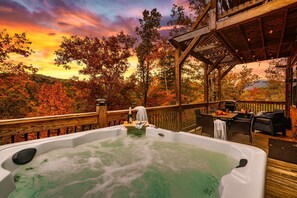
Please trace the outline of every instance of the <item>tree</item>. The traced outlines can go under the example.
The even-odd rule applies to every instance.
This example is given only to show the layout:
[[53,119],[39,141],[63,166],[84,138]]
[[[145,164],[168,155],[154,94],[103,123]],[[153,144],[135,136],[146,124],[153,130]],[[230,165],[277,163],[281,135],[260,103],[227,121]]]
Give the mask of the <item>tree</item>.
[[2,63],[2,67],[0,67],[0,111],[1,119],[19,118],[26,117],[29,112],[33,111],[35,104],[35,94],[37,89],[37,85],[33,82],[33,77],[37,70],[31,66],[27,66],[20,63],[16,65],[11,63]]
[[265,76],[267,79],[268,81],[266,89],[265,87],[267,99],[271,101],[285,101],[285,68],[283,67],[275,67],[277,66],[286,64],[286,60],[281,59],[278,61],[270,61],[269,64],[268,68],[265,71]]
[[80,71],[80,73],[89,76],[89,82],[93,84],[92,91],[93,101],[97,98],[107,98],[110,107],[111,107],[121,102],[118,94],[122,87],[124,80],[123,74],[127,71],[129,64],[127,59],[132,55],[133,51],[132,49],[136,39],[121,32],[120,34],[106,38],[99,39],[95,37],[87,37],[81,38],[77,36],[72,36],[69,38],[64,37],[59,49],[54,53],[58,56],[55,61],[58,66],[62,65],[64,68],[69,69],[72,62],[76,62],[81,65],[85,66]]
[[204,68],[204,64],[196,59],[188,59],[182,68],[181,85],[182,103],[189,103],[200,102],[204,101],[204,91],[203,84]]
[[160,88],[166,91],[176,90],[175,89],[175,63],[174,48],[167,41],[168,38],[164,37],[162,37],[158,42],[156,45],[158,48],[157,54],[158,58],[155,68],[156,71],[155,76],[157,77],[160,84]]
[[138,77],[140,80],[140,86],[143,91],[143,105],[146,106],[147,104],[147,96],[150,84],[150,73],[152,69],[153,55],[153,50],[157,50],[154,45],[160,37],[158,30],[160,26],[161,15],[155,7],[152,11],[144,10],[143,13],[143,18],[139,19],[140,27],[136,27],[135,31],[138,36],[140,36],[141,40],[140,44],[136,48],[137,55],[138,59],[137,71]]
[[52,85],[51,85],[44,83],[41,86],[36,96],[38,103],[36,107],[35,106],[35,111],[30,114],[32,116],[40,116],[57,115],[71,113],[74,111],[73,106],[73,100],[67,96],[67,95],[66,91],[61,82],[56,82]]
[[8,34],[6,29],[0,31],[0,85],[1,83],[0,92],[0,114],[2,119],[14,118],[18,118],[25,117],[28,112],[32,111],[35,104],[34,99],[34,95],[35,85],[32,80],[32,76],[37,72],[37,69],[32,66],[28,66],[21,63],[13,63],[9,61],[10,57],[9,55],[14,53],[26,57],[28,57],[34,51],[30,47],[31,42],[27,39],[25,33],[18,34],[16,33],[12,36]]
[[259,80],[259,76],[256,74],[252,74],[253,69],[251,68],[247,68],[247,65],[242,65],[242,69],[239,73],[229,72],[221,82],[222,86],[222,98],[225,99],[229,99],[238,100],[243,93],[245,88],[254,84],[255,81]]
[[193,23],[190,17],[190,16],[185,14],[185,8],[181,5],[179,5],[173,4],[173,6],[171,10],[171,14],[170,15],[172,19],[168,21],[167,25],[168,25],[173,27],[169,33],[169,36],[172,37],[185,33],[190,30],[191,27]]
[[24,33],[19,34],[15,33],[12,37],[8,34],[6,29],[5,29],[1,31],[0,32],[0,63],[2,63],[8,59],[9,59],[9,54],[14,53],[27,57],[33,53],[33,50],[28,46],[32,43],[26,38],[26,34]]
[[[188,0],[189,6],[189,10],[185,13],[185,8],[181,5],[173,4],[173,8],[172,6],[170,17],[171,15],[171,20],[166,24],[173,27],[169,33],[169,36],[172,37],[185,33],[189,31],[193,24],[203,11],[206,6],[207,2],[206,0]],[[208,17],[207,15],[200,23],[203,26],[207,23]]]

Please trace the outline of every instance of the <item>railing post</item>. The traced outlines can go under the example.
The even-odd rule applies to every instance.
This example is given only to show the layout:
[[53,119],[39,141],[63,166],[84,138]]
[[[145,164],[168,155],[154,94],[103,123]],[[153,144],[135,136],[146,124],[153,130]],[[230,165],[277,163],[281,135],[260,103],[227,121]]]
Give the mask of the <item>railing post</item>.
[[96,111],[98,114],[98,122],[99,128],[107,127],[107,108],[106,99],[99,99],[95,100],[97,101],[96,107]]

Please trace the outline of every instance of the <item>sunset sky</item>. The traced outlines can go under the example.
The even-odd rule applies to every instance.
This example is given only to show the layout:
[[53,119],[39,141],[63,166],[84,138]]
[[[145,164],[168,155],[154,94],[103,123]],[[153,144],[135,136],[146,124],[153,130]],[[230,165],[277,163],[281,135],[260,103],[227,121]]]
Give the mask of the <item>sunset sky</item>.
[[[21,61],[27,64],[31,64],[39,69],[38,73],[59,78],[69,78],[74,75],[78,75],[78,69],[82,66],[73,65],[71,70],[66,70],[61,67],[57,67],[54,63],[55,56],[54,51],[58,49],[63,36],[77,35],[82,36],[96,36],[98,37],[115,35],[123,30],[125,33],[135,35],[134,31],[136,26],[139,24],[138,19],[142,17],[142,11],[145,9],[150,10],[156,7],[163,17],[161,24],[164,28],[168,20],[173,3],[186,6],[186,0],[141,0],[137,1],[133,0],[0,0],[0,29],[6,29],[10,34],[26,32],[27,37],[32,43],[31,48],[36,52],[28,58],[24,58],[17,56],[11,56],[11,59]],[[128,60],[131,64],[128,74],[132,72],[135,68],[137,63],[137,58],[133,57]]]

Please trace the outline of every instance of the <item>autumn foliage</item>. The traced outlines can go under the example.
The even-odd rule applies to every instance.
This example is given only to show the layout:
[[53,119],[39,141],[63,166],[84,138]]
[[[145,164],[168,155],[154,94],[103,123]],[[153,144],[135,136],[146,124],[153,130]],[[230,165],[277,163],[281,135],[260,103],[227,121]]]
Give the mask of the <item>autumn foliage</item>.
[[[73,64],[81,66],[79,73],[84,75],[84,79],[76,77],[66,80],[58,79],[38,74],[38,69],[33,65],[29,65],[11,60],[11,54],[17,54],[28,58],[34,52],[30,46],[31,42],[27,38],[25,33],[9,35],[6,30],[0,30],[0,119],[19,118],[34,116],[42,116],[95,111],[96,99],[103,98],[107,99],[108,110],[126,109],[132,107],[141,105],[150,106],[163,106],[176,104],[175,66],[174,47],[167,42],[169,38],[160,34],[159,29],[162,15],[155,9],[149,11],[144,9],[143,16],[139,21],[139,27],[135,27],[135,33],[138,37],[138,40],[132,36],[121,32],[116,35],[106,37],[86,36],[82,37],[75,35],[64,37],[59,47],[55,52],[56,57],[55,64],[69,70]],[[284,82],[280,83],[284,78],[283,73],[271,66],[267,70],[267,87],[256,87],[249,89],[245,89],[255,83],[259,78],[251,69],[244,65],[239,73],[229,72],[221,82],[222,86],[222,99],[247,100],[284,100]],[[182,103],[186,104],[204,102],[204,64],[196,59],[187,58],[181,69],[181,87]],[[169,23],[173,28],[169,33],[171,37],[189,30],[193,22],[182,6],[174,5]],[[216,101],[218,89],[216,78],[217,74],[215,70],[210,75],[209,81],[210,89],[209,95],[210,101]],[[130,56],[138,57],[137,69],[132,75],[127,76],[127,70],[131,66],[128,60]],[[190,10],[195,10],[194,14],[198,15],[205,2],[201,1],[189,1]]]

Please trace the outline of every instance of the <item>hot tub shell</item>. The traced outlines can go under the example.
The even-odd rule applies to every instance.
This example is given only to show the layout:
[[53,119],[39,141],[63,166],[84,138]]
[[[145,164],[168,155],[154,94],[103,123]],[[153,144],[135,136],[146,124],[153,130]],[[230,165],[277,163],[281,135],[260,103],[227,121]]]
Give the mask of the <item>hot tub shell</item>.
[[[232,169],[230,173],[225,175],[221,178],[219,190],[220,197],[225,198],[251,198],[249,197],[258,198],[264,197],[265,181],[265,177],[267,157],[265,152],[255,147],[206,137],[183,132],[174,132],[162,129],[158,129],[152,126],[146,128],[146,136],[147,136],[173,142],[179,142],[194,145],[212,151],[226,154],[240,161],[240,159],[247,159],[249,163],[244,167]],[[74,147],[86,143],[98,140],[127,134],[127,129],[122,126],[115,126],[78,133],[54,137],[0,146],[0,166],[0,198],[6,198],[11,192],[15,190],[15,186],[13,178],[13,173],[21,166],[15,164],[12,160],[12,156],[19,151],[28,148],[36,148],[37,150],[36,156],[56,149]]]

